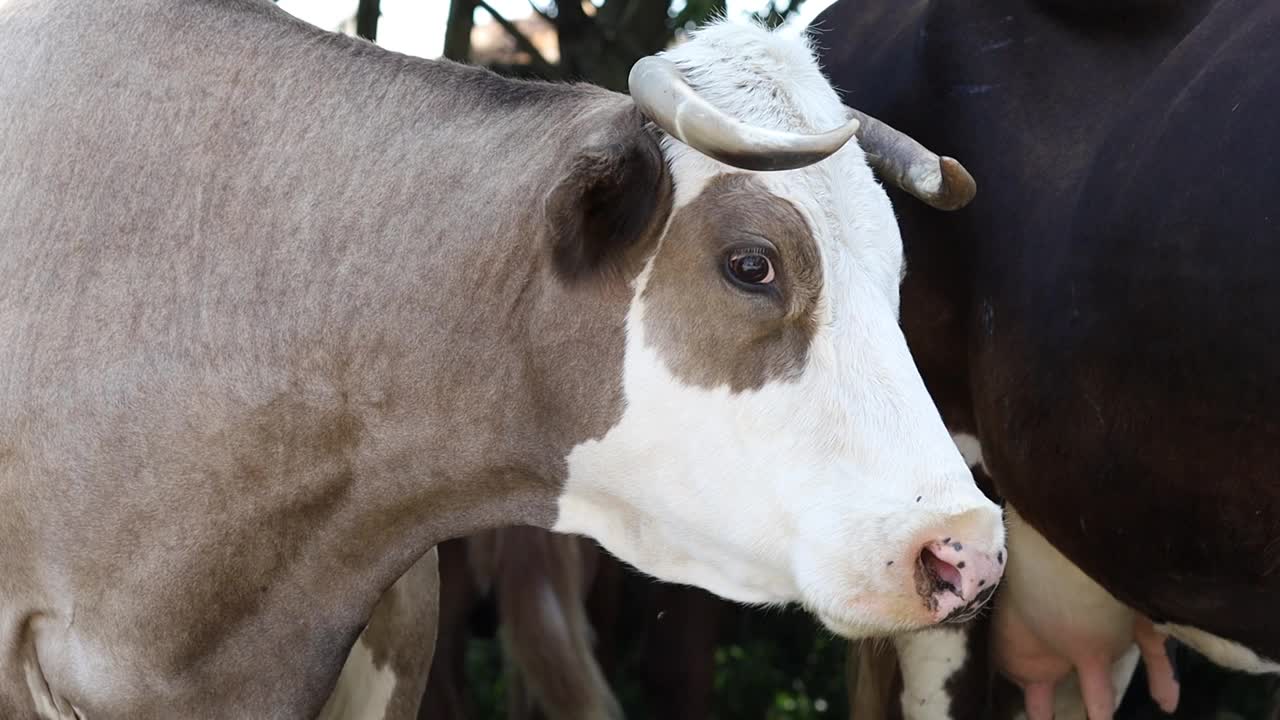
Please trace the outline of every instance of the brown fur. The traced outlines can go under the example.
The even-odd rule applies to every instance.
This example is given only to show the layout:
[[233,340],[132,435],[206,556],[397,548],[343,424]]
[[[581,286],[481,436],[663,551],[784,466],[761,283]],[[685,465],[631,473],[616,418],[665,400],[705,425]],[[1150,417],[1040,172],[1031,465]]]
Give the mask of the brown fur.
[[441,544],[438,549],[440,558],[440,607],[435,654],[418,715],[419,720],[464,720],[475,715],[466,691],[466,657],[469,633],[468,620],[479,599],[480,592],[473,579],[468,560],[468,539],[455,539]]
[[603,274],[635,274],[640,260],[648,255],[670,212],[671,194],[666,164],[653,135],[645,129],[645,120],[635,108],[630,108],[599,133],[601,144],[591,146],[574,156],[562,178],[546,196],[546,227],[550,232],[550,246],[555,267],[569,280],[598,277]]
[[902,688],[897,652],[890,641],[883,639],[869,639],[849,642],[846,660],[846,686],[848,694],[851,720],[893,720],[902,717],[900,697]]
[[[1274,236],[1274,127],[1279,110],[1276,74],[1254,71],[1276,65],[1280,17],[1275,4],[1237,1],[1127,2],[997,0],[987,3],[856,1],[836,3],[815,23],[843,41],[824,44],[824,62],[850,102],[967,161],[975,177],[993,179],[970,208],[949,219],[903,202],[899,214],[910,267],[932,267],[931,275],[903,286],[903,327],[926,382],[943,407],[968,406],[945,416],[950,427],[974,431],[1001,494],[1058,550],[1123,603],[1154,619],[1190,626],[1245,645],[1264,658],[1280,658],[1280,625],[1273,621],[1280,575],[1268,572],[1280,526],[1280,501],[1273,469],[1280,463],[1275,284],[1258,280],[1258,270],[1275,264],[1275,245],[1251,240]],[[1097,108],[1090,122],[1080,122],[1083,107]]]
[[[531,528],[482,533],[442,546],[442,591],[441,642],[420,717],[424,720],[460,720],[474,714],[465,701],[466,676],[462,659],[469,630],[467,618],[479,603],[479,588],[496,593],[507,667],[510,718],[621,717],[606,680],[617,660],[617,635],[643,636],[643,684],[653,716],[671,720],[704,718],[710,713],[714,678],[714,654],[720,619],[737,607],[705,591],[688,586],[659,583],[627,573],[622,564],[587,540],[553,535]],[[644,596],[641,627],[618,626],[621,597],[623,593]],[[577,585],[580,592],[562,592]]]
[[[422,717],[434,720],[469,717],[465,697],[466,678],[462,660],[469,630],[466,620],[480,600],[481,593],[493,592],[506,666],[509,718],[547,718],[551,720],[623,717],[595,653],[594,632],[585,604],[594,584],[601,551],[585,538],[553,534],[537,528],[519,527],[479,533],[448,549],[442,580],[445,586],[441,633],[443,652],[437,667],[446,667],[443,675],[432,674]],[[606,581],[615,582],[620,579],[611,575]],[[436,714],[425,713],[426,708],[434,708]]]
[[550,720],[601,720],[622,718],[622,711],[594,656],[592,628],[584,606],[592,579],[594,545],[579,537],[553,534],[536,528],[508,528],[499,531],[495,588],[504,650],[509,662],[509,719],[544,717]]
[[384,720],[415,718],[432,663],[439,610],[439,563],[435,548],[395,584],[375,609],[364,632],[364,639],[371,646],[374,663],[388,663],[397,675],[397,685]]
[[[389,667],[395,678],[395,685],[389,701],[379,716],[384,720],[414,720],[417,716],[434,653],[440,602],[439,554],[434,547],[385,593],[377,605],[358,641],[368,648],[375,669],[381,671]],[[334,704],[337,695],[330,695],[330,703],[320,715],[321,720],[345,720],[358,710],[351,707],[342,707]],[[354,688],[364,681],[357,673],[349,678],[345,676],[348,671],[345,666],[337,686]]]
[[[644,291],[646,320],[654,319],[652,343],[657,346],[674,374],[685,382],[710,387],[727,384],[734,391],[758,388],[768,380],[798,372],[803,368],[815,327],[815,311],[822,283],[821,259],[811,229],[795,207],[765,190],[759,182],[744,174],[726,174],[714,178],[696,199],[676,212]],[[774,290],[759,294],[733,288],[722,271],[726,251],[744,245],[771,247],[776,277]]]
[[644,578],[634,578],[647,586],[648,601],[644,605],[644,621],[638,632],[643,634],[643,677],[652,717],[668,720],[704,720],[713,715],[716,671],[716,647],[720,637],[720,626],[738,612],[739,607],[696,587],[664,583],[650,583]]

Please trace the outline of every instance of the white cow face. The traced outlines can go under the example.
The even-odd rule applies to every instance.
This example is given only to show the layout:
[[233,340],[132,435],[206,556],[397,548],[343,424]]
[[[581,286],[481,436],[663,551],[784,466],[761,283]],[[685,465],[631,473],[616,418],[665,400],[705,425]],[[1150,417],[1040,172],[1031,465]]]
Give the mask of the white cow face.
[[[861,150],[852,143],[823,162],[798,170],[754,174],[729,168],[669,139],[663,148],[676,186],[675,208],[662,240],[637,281],[626,325],[623,416],[603,438],[581,444],[569,455],[569,474],[556,529],[593,535],[618,556],[660,579],[697,585],[731,599],[757,603],[801,602],[841,635],[862,635],[918,627],[963,614],[989,596],[1003,571],[1004,533],[1000,511],[979,492],[919,377],[898,324],[898,286],[903,272],[901,241],[887,196],[872,175]],[[726,112],[760,127],[808,131],[841,124],[845,111],[802,42],[754,28],[718,25],[668,54],[702,95]]]

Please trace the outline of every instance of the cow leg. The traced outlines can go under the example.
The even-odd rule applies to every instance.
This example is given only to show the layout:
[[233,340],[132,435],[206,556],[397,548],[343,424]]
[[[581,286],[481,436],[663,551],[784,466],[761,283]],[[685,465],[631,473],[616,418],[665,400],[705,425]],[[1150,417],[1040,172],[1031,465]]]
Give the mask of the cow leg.
[[587,597],[586,606],[589,621],[595,632],[595,650],[599,665],[605,677],[612,677],[617,666],[619,654],[619,627],[626,570],[621,562],[598,547],[593,545],[583,549],[595,557],[595,574]]
[[350,652],[337,683],[318,720],[363,720],[367,718],[382,718],[386,720],[414,720],[417,716],[434,652],[439,604],[438,551],[434,547],[384,593]]
[[985,636],[988,628],[983,620],[963,625],[941,626],[895,637],[893,643],[897,652],[901,672],[902,692],[892,701],[901,707],[901,716],[907,720],[952,720],[985,719],[989,686]]
[[1165,641],[1167,636],[1156,630],[1150,620],[1143,615],[1138,615],[1135,620],[1135,638],[1140,649],[1146,668],[1149,693],[1164,713],[1171,714],[1176,710],[1179,701],[1180,687],[1169,658]]
[[850,711],[849,720],[902,720],[903,715],[901,705],[902,676],[899,667],[899,659],[895,645],[889,639],[871,638],[850,642],[846,658],[846,689]]
[[468,539],[454,539],[439,545],[440,605],[435,654],[426,689],[419,712],[419,720],[463,720],[472,715],[466,690],[466,652],[470,631],[468,620],[479,599],[479,593],[468,557]]
[[495,580],[503,646],[511,664],[512,716],[521,711],[532,713],[534,704],[542,715],[553,720],[603,720],[622,717],[622,711],[594,657],[590,627],[584,603],[588,589],[583,576],[582,539],[529,527],[514,527],[501,530],[497,547]]
[[670,720],[698,720],[710,716],[714,677],[714,651],[723,612],[732,609],[726,602],[707,592],[694,587],[664,583],[653,586],[649,613],[648,639],[644,654],[644,682],[657,716]]

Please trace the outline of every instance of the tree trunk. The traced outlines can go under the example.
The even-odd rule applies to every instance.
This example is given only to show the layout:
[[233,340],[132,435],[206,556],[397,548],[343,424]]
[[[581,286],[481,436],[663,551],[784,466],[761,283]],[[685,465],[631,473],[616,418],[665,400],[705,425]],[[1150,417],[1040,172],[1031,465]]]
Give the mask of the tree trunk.
[[[559,67],[552,67],[541,58],[528,40],[514,26],[491,11],[487,0],[453,0],[448,34],[452,35],[454,19],[459,5],[489,10],[525,51],[534,56],[534,62],[526,69],[507,67],[498,69],[505,74],[584,81],[618,91],[626,91],[629,72],[633,64],[640,58],[663,50],[674,37],[677,29],[687,29],[726,12],[726,0],[685,0],[684,8],[673,19],[669,13],[673,0],[594,0],[597,7],[593,14],[584,10],[584,0],[553,0],[554,9],[546,12],[533,8],[555,26],[559,48]],[[776,26],[801,7],[806,0],[771,0],[766,10],[756,14],[757,19]],[[447,48],[446,57],[454,57]]]
[[616,91],[626,91],[629,70],[636,60],[663,49],[672,36],[668,15],[669,1],[643,0],[607,0],[591,18],[583,11],[581,0],[557,0],[555,21],[559,43],[561,72],[566,78],[587,81]]
[[785,8],[779,8],[780,3],[779,0],[771,0],[766,11],[754,13],[756,20],[763,23],[770,28],[775,28],[781,25],[792,14],[799,10],[805,0],[789,0]]
[[448,59],[460,62],[468,62],[470,58],[471,46],[471,36],[474,24],[474,15],[477,4],[475,0],[452,0],[447,23],[443,51],[443,56]]
[[371,41],[375,41],[380,11],[380,0],[360,0],[356,16],[356,35]]

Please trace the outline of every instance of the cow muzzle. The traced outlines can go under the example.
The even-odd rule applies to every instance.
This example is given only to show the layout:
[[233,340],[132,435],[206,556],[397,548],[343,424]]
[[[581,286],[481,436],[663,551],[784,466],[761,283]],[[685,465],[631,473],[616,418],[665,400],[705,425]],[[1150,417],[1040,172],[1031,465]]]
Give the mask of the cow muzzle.
[[959,623],[971,620],[992,596],[1003,575],[1007,559],[1007,552],[1002,538],[997,544],[981,537],[982,533],[965,532],[970,523],[963,520],[953,523],[948,523],[929,533],[916,556],[913,573],[917,593],[935,622]]

